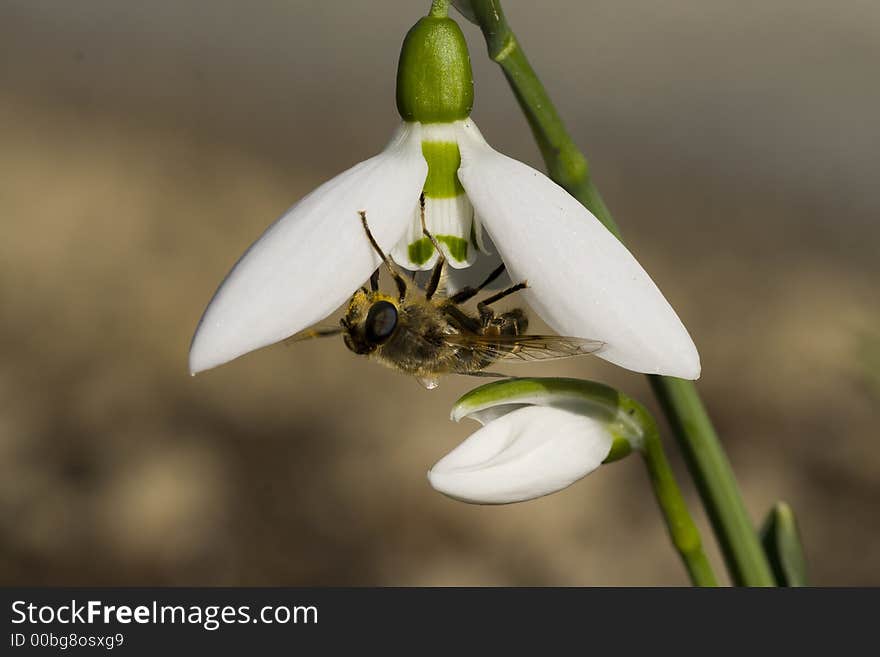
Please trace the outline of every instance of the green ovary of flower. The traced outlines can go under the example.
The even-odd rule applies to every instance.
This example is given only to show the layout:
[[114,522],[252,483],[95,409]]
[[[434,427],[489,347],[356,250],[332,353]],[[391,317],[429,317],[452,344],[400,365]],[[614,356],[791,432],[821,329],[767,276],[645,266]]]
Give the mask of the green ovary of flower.
[[407,33],[402,46],[397,73],[397,106],[401,117],[406,121],[426,123],[449,122],[468,118],[473,105],[473,80],[469,55],[464,37],[458,25],[452,19],[427,16],[421,19]]

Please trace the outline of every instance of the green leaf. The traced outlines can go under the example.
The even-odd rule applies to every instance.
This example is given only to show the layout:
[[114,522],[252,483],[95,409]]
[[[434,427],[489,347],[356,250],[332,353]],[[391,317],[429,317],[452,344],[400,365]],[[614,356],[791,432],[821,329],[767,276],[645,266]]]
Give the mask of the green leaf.
[[781,501],[776,503],[767,516],[761,531],[762,544],[770,562],[775,578],[780,586],[791,587],[801,587],[807,585],[806,571],[806,561],[794,512],[787,503]]

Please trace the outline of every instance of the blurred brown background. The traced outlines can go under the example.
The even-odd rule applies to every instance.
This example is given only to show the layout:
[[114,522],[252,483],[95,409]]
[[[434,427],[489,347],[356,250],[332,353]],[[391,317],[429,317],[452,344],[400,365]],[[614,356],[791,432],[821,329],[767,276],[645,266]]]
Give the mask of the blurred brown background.
[[[348,353],[338,340],[267,349],[192,379],[185,360],[193,328],[217,284],[247,245],[288,206],[319,183],[382,148],[397,120],[392,87],[402,34],[429,6],[428,0],[360,2],[231,1],[1,0],[0,10],[0,584],[509,585],[686,584],[637,458],[609,466],[557,495],[512,507],[474,507],[451,501],[428,487],[425,470],[475,428],[448,421],[449,406],[475,381],[451,377],[434,392]],[[789,500],[799,514],[814,584],[880,584],[880,413],[880,240],[877,154],[880,148],[880,6],[876,2],[781,0],[774,2],[610,0],[535,2],[508,0],[507,15],[570,128],[591,159],[597,181],[636,254],[678,310],[700,348],[705,372],[699,384],[727,447],[756,523],[776,499]],[[477,83],[475,119],[496,148],[538,166],[538,153],[499,71],[487,60],[478,30],[467,24]],[[654,404],[643,378],[592,358],[509,370],[516,373],[576,375],[606,381]],[[702,509],[688,484],[689,499],[710,544]]]

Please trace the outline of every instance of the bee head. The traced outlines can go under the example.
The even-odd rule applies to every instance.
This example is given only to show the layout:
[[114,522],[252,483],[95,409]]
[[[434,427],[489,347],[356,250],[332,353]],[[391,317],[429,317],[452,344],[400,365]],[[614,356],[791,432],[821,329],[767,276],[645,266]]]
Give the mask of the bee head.
[[345,316],[340,320],[344,331],[343,335],[346,346],[354,353],[364,355],[371,353],[378,347],[386,342],[394,333],[398,326],[398,308],[392,299],[376,294],[368,294],[359,290],[352,298]]

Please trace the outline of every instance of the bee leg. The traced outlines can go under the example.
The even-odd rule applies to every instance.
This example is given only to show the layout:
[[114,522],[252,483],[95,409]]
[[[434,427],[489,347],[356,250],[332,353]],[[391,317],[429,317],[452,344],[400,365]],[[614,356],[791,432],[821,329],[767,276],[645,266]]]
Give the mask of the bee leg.
[[526,332],[528,325],[528,319],[524,311],[520,308],[516,308],[498,315],[489,307],[481,307],[480,314],[481,327],[484,332],[489,331],[494,331],[503,336],[512,336],[521,335]]
[[488,307],[478,305],[478,309],[481,325],[484,330],[495,324],[500,330],[500,323],[496,317],[494,310]]
[[438,254],[438,259],[434,267],[429,281],[425,289],[425,298],[430,300],[438,288],[443,268],[445,261],[445,257],[436,239],[428,230],[426,226],[425,209],[425,198],[423,192],[420,196],[420,214],[422,230],[424,234],[429,240],[436,250]]
[[[396,269],[393,262],[390,257],[386,255],[376,241],[369,228],[367,223],[366,212],[362,210],[359,213],[366,234],[369,241],[375,251],[380,257],[397,285],[400,301],[403,301],[406,295],[407,285],[404,279]],[[376,283],[378,287],[378,279]]]
[[476,305],[482,317],[485,310],[488,310],[488,306],[516,292],[526,288],[529,285],[524,281],[499,292],[483,300]]
[[495,323],[501,335],[521,335],[527,332],[528,324],[528,319],[524,311],[518,307],[502,314],[495,319]]
[[442,271],[445,261],[443,255],[441,254],[434,268],[430,279],[425,289],[425,295],[426,299],[431,299],[438,287],[442,275]]
[[501,275],[505,271],[505,266],[503,263],[492,271],[488,277],[477,287],[467,287],[463,288],[449,299],[453,304],[460,304],[466,302],[472,298]]

